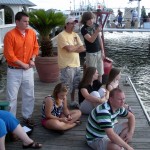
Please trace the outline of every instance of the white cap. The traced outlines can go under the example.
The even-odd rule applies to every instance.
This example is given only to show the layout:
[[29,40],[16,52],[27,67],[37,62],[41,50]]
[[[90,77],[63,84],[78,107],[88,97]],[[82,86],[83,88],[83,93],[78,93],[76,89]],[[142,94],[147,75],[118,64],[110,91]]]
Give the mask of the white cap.
[[73,17],[69,16],[71,17],[69,17],[65,20],[65,24],[70,23],[76,22],[77,24],[78,20],[77,20]]

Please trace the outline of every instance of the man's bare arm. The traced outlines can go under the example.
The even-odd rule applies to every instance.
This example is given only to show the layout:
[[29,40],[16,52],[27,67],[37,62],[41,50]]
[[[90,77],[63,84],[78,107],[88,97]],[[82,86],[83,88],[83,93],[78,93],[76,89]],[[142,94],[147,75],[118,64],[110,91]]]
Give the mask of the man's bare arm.
[[76,45],[77,46],[70,45],[68,45],[63,48],[65,49],[69,52],[78,52],[76,53],[84,52],[85,51],[85,47],[84,46],[80,46]]
[[114,142],[115,144],[124,148],[127,150],[134,150],[131,146],[130,148],[130,144],[129,146],[122,138],[121,140],[121,136],[120,138],[114,131],[113,128],[109,128],[105,129],[105,131],[107,135],[113,144]]

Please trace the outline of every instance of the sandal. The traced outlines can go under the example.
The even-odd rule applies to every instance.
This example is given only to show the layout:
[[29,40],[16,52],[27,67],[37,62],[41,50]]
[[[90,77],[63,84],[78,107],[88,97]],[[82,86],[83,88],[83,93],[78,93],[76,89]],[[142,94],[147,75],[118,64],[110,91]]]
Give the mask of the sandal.
[[25,149],[31,148],[36,149],[40,149],[42,146],[43,145],[35,142],[30,143],[32,144],[26,145],[22,145],[22,148]]
[[75,122],[77,126],[78,126],[82,124],[83,123],[79,120],[78,120],[76,121]]

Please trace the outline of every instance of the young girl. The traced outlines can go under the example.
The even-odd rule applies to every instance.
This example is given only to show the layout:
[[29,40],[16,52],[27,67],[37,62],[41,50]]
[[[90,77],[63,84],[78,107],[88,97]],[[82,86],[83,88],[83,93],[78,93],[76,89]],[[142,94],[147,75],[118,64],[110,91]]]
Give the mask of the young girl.
[[108,100],[109,96],[109,92],[102,88],[101,87],[102,85],[98,79],[99,75],[97,69],[94,67],[87,67],[84,74],[82,79],[80,83],[79,84],[79,97],[80,109],[83,114],[89,114],[92,110],[94,108],[98,105],[103,103]]
[[42,111],[42,124],[45,128],[55,130],[62,131],[67,130],[71,128],[72,128],[80,123],[79,119],[81,115],[81,111],[79,110],[68,110],[67,105],[67,89],[65,85],[61,83],[58,83],[54,89],[53,94],[52,96],[47,96],[43,102]]
[[106,88],[109,92],[113,89],[118,87],[119,85],[120,76],[121,72],[120,70],[116,68],[112,68],[109,74],[107,84],[106,83]]

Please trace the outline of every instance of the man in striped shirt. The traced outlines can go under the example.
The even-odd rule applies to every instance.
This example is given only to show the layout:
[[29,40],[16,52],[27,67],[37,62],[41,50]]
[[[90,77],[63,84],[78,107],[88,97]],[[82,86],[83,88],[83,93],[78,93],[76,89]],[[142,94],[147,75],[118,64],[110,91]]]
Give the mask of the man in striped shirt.
[[[88,118],[88,122],[86,128],[86,136],[87,142],[89,146],[96,150],[120,150],[124,148],[127,150],[133,150],[133,148],[128,145],[128,142],[131,141],[134,132],[135,126],[135,119],[134,115],[123,107],[123,106],[125,102],[125,96],[124,92],[120,89],[119,88],[115,88],[110,92],[110,96],[108,102],[101,104],[103,105],[98,105],[95,109],[94,108]],[[128,119],[128,121],[120,123],[115,123],[117,116],[124,117]]]

